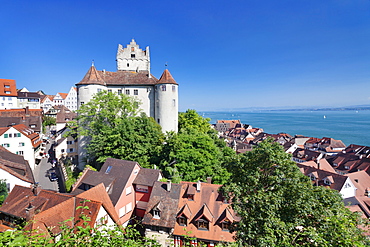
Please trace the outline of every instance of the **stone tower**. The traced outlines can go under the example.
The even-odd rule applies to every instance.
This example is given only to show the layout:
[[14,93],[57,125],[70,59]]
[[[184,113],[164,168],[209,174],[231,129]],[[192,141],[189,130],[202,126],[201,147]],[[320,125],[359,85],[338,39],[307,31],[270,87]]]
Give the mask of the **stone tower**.
[[163,132],[170,131],[178,132],[178,85],[168,70],[166,69],[157,83],[155,91],[155,118],[157,122],[161,125]]
[[149,76],[150,74],[150,61],[149,46],[146,47],[146,50],[143,51],[135,41],[133,38],[132,41],[124,48],[120,43],[118,46],[117,54],[116,58],[117,62],[117,70],[120,71],[137,71],[135,72],[144,71],[148,71]]

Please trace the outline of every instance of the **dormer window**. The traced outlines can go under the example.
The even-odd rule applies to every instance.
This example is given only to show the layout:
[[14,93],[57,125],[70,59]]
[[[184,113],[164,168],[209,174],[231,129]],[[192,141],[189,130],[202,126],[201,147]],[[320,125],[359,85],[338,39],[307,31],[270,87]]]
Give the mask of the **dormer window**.
[[209,228],[209,221],[203,217],[202,218],[196,221],[196,226],[198,229],[199,230],[207,230],[208,232]]
[[345,169],[348,170],[351,168],[348,166],[344,166]]
[[333,163],[333,166],[336,167],[339,165],[337,163]]
[[225,220],[221,222],[221,229],[224,231],[229,231],[229,230],[231,223],[229,220],[225,219]]
[[158,208],[154,208],[156,209],[153,209],[153,218],[156,219],[160,219],[160,210]]
[[192,193],[191,195],[189,194],[188,193],[187,197],[189,201],[194,201],[194,196]]
[[177,223],[181,226],[187,226],[187,218],[183,216],[181,216],[177,218]]

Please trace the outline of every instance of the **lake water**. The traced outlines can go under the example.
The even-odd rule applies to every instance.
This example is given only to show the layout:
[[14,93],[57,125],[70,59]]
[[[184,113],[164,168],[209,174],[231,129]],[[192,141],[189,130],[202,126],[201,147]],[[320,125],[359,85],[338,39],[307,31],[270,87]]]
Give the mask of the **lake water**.
[[218,120],[239,120],[244,124],[249,124],[255,127],[263,128],[266,133],[275,134],[283,132],[293,135],[299,134],[304,136],[321,138],[328,137],[343,141],[345,145],[354,144],[370,146],[370,111],[365,110],[363,111],[272,111],[250,112],[197,112],[201,115],[211,119],[210,123],[214,123]]

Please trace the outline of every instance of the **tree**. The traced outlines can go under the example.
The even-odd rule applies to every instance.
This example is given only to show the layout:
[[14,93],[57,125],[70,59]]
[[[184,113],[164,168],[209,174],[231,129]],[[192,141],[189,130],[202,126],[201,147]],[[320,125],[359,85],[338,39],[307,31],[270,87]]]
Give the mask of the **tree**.
[[221,184],[228,181],[230,174],[227,170],[224,165],[230,157],[236,154],[232,149],[228,148],[225,143],[218,138],[215,131],[211,127],[209,120],[202,117],[194,110],[188,110],[184,113],[179,114],[179,133],[168,133],[165,144],[163,148],[160,166],[165,176],[171,177],[173,182],[178,182],[182,180],[187,181],[195,181],[199,180],[204,181],[209,177],[212,177],[213,182]]
[[4,179],[0,179],[0,205],[2,204],[8,195],[8,191],[6,181]]
[[44,116],[43,119],[43,126],[47,126],[56,125],[56,118],[48,116]]
[[243,246],[296,246],[300,245],[309,246],[362,246],[364,239],[361,231],[357,226],[361,223],[358,215],[351,212],[345,208],[340,195],[337,191],[313,186],[307,177],[302,174],[291,159],[290,155],[285,153],[280,145],[269,139],[259,144],[254,150],[238,156],[234,161],[229,164],[229,168],[232,175],[230,181],[223,189],[225,195],[229,195],[232,200],[232,207],[241,218],[240,222],[234,224],[233,230],[237,231],[237,239],[239,244]]
[[78,112],[78,117],[75,123],[77,126],[77,131],[80,136],[89,136],[91,140],[87,146],[88,155],[102,164],[108,157],[120,159],[125,159],[139,162],[143,167],[150,167],[155,163],[161,148],[164,138],[161,128],[152,118],[148,117],[139,110],[139,102],[132,97],[123,94],[119,95],[111,92],[103,91],[96,94],[94,98],[89,102],[81,106]]

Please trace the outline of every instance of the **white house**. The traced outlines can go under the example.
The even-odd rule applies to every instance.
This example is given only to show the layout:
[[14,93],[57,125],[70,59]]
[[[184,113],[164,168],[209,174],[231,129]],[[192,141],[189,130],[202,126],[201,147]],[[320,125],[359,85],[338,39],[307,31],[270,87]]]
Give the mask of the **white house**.
[[10,109],[17,108],[17,95],[16,84],[15,80],[5,79],[0,79],[0,109]]
[[54,105],[53,100],[54,96],[48,95],[44,95],[42,96],[41,97],[41,109],[42,109],[44,113],[48,112],[53,105]]
[[15,185],[18,185],[28,187],[35,182],[32,171],[27,161],[25,161],[23,157],[19,155],[14,154],[6,149],[0,145],[0,178],[5,180],[6,185],[7,183],[8,193],[12,190]]
[[32,170],[34,170],[35,166],[35,161],[36,153],[40,151],[42,141],[39,134],[35,132],[30,128],[22,124],[18,124],[20,125],[15,125],[10,127],[6,127],[0,128],[0,145],[8,150],[13,153],[23,156],[25,160],[27,160]]
[[71,87],[71,88],[68,93],[65,99],[64,104],[68,109],[72,111],[76,111],[77,109],[77,91],[75,87]]

